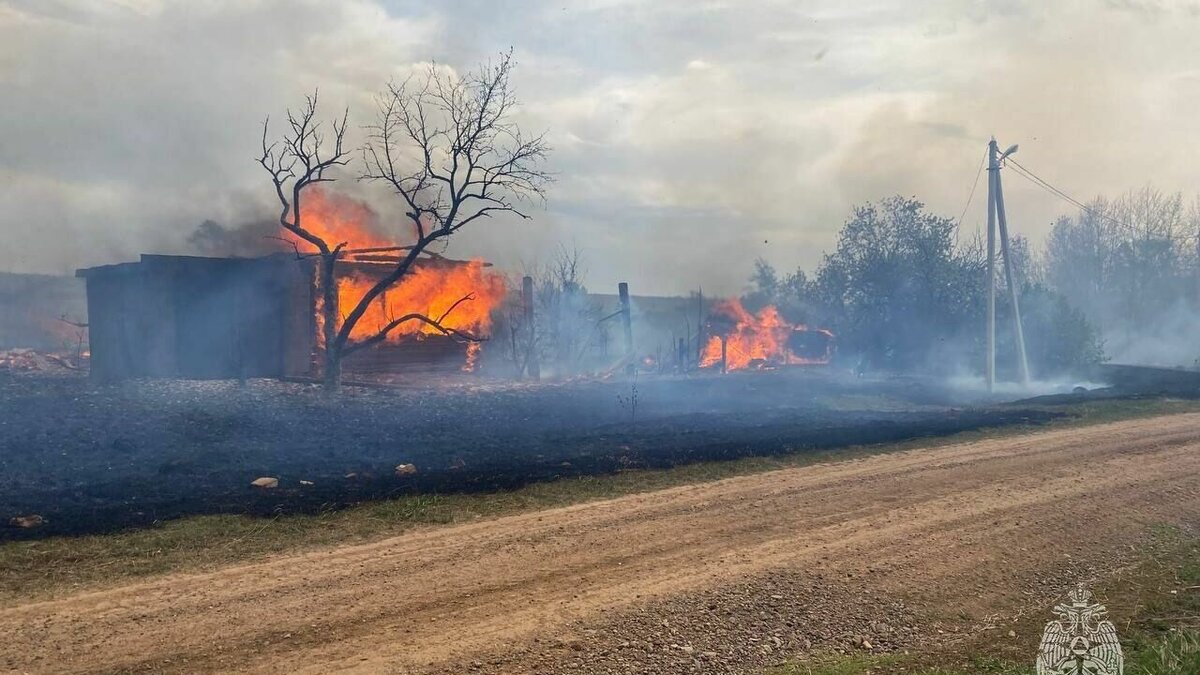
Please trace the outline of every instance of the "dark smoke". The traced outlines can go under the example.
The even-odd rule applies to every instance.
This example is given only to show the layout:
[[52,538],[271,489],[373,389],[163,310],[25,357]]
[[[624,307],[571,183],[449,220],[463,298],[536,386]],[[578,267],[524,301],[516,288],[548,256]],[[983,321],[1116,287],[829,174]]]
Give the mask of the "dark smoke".
[[280,229],[277,222],[269,220],[254,220],[232,227],[227,227],[213,220],[204,220],[187,238],[188,252],[198,255],[214,257],[248,257],[259,256],[290,249],[290,246],[279,238]]

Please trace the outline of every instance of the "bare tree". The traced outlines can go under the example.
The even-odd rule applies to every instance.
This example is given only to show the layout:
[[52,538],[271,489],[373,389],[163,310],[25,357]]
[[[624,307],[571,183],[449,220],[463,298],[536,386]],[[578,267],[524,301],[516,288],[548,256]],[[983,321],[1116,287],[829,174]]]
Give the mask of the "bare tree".
[[535,274],[535,298],[539,314],[542,318],[537,327],[542,336],[540,342],[544,351],[543,360],[556,365],[556,370],[565,376],[576,372],[594,339],[600,316],[599,306],[588,297],[588,292],[583,283],[586,273],[582,252],[576,247],[569,248],[560,245],[550,263]]
[[509,279],[510,296],[515,294],[519,299],[515,302],[507,302],[501,318],[503,328],[501,336],[504,341],[504,353],[506,360],[510,362],[513,368],[513,376],[520,379],[525,377],[536,354],[540,352],[538,331],[533,323],[527,321],[522,279]]
[[279,223],[282,228],[317,249],[319,259],[317,287],[320,294],[323,323],[324,371],[326,384],[336,388],[340,375],[340,355],[336,347],[338,300],[334,266],[348,242],[330,243],[304,227],[302,203],[306,189],[312,185],[334,180],[327,172],[347,164],[349,155],[344,145],[349,110],[344,111],[342,117],[331,121],[328,127],[317,119],[318,96],[314,91],[299,112],[288,110],[286,114],[287,128],[279,140],[268,143],[270,117],[263,122],[262,153],[258,161],[270,175],[281,207]]
[[304,228],[300,218],[303,189],[314,183],[331,180],[324,172],[348,162],[343,143],[347,116],[332,123],[333,134],[327,137],[316,119],[316,96],[309,97],[301,114],[288,114],[289,128],[280,142],[268,146],[265,123],[262,164],[272,176],[282,207],[280,226],[317,248],[320,261],[319,285],[323,303],[324,383],[330,389],[338,387],[343,357],[381,342],[397,327],[411,321],[421,322],[452,338],[474,342],[481,338],[443,325],[449,313],[473,296],[463,296],[438,318],[413,312],[393,319],[367,337],[350,337],[372,302],[406,276],[433,244],[442,242],[469,223],[503,213],[529,218],[517,205],[544,199],[544,188],[552,178],[539,167],[549,151],[543,135],[525,137],[512,117],[518,103],[509,82],[514,63],[510,52],[462,77],[433,64],[421,75],[390,86],[378,97],[378,117],[362,150],[364,169],[359,179],[386,183],[403,200],[406,220],[411,227],[410,242],[395,249],[403,252],[395,266],[362,295],[345,316],[340,318],[334,268],[347,243],[325,242]]
[[533,289],[532,301],[536,320],[531,325],[527,319],[523,302],[510,304],[502,318],[505,330],[502,334],[506,359],[511,363],[516,378],[524,377],[531,362],[535,360],[540,364],[542,376],[564,377],[579,373],[590,352],[599,345],[604,326],[600,320],[601,308],[599,302],[590,296],[583,282],[586,272],[583,252],[579,248],[560,245],[548,262],[525,264],[523,274],[509,279],[509,286],[516,295],[522,287],[522,276],[530,277]]
[[1200,322],[1200,316],[1195,309],[1200,292],[1197,247],[1200,243],[1200,203],[1190,211],[1181,193],[1164,193],[1149,185],[1111,199],[1099,197],[1087,203],[1075,216],[1059,218],[1046,239],[1045,257],[1046,283],[1084,313],[1091,322],[1100,327],[1113,359],[1146,363],[1190,363],[1195,357],[1191,338]]

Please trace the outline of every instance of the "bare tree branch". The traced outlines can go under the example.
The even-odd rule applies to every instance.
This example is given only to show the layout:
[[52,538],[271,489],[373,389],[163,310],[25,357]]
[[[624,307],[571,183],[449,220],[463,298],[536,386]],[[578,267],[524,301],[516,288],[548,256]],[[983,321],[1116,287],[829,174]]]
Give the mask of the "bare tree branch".
[[279,222],[282,227],[317,248],[321,254],[331,254],[330,244],[303,227],[301,202],[304,189],[312,184],[333,181],[325,173],[334,167],[346,166],[349,154],[344,147],[345,133],[348,123],[348,108],[340,118],[331,120],[332,138],[327,140],[323,124],[317,120],[318,92],[312,94],[306,97],[305,104],[297,113],[289,109],[286,113],[287,128],[279,140],[269,142],[270,117],[263,122],[262,149],[258,162],[270,175],[281,207]]
[[412,321],[418,321],[430,326],[444,335],[454,338],[462,342],[484,342],[486,338],[445,326],[443,322],[461,303],[475,299],[473,294],[467,294],[456,301],[436,319],[431,318],[426,315],[418,313],[410,313],[390,321],[375,334],[369,338],[347,343],[340,352],[344,356],[374,345],[384,341],[391,332],[402,324]]
[[459,77],[433,64],[421,78],[390,85],[379,98],[378,119],[363,150],[366,167],[361,179],[386,182],[404,201],[419,242],[445,237],[472,221],[503,211],[527,218],[514,203],[544,198],[544,190],[553,178],[539,166],[550,152],[544,134],[527,140],[510,116],[518,103],[509,82],[514,63],[510,49],[494,64],[485,64],[476,71]]
[[509,79],[514,65],[511,49],[494,64],[487,64],[461,78],[433,63],[422,75],[391,84],[377,99],[377,121],[368,128],[368,139],[362,150],[365,169],[359,179],[385,183],[402,199],[415,234],[414,242],[392,272],[374,285],[345,319],[337,338],[340,345],[349,345],[350,331],[371,304],[384,291],[405,275],[430,245],[442,241],[467,224],[502,212],[528,218],[513,202],[544,198],[544,188],[553,178],[538,166],[550,152],[544,134],[525,141],[511,115],[517,104]]
[[329,170],[349,163],[344,144],[348,113],[324,125],[317,118],[317,92],[306,98],[303,108],[287,112],[284,134],[272,143],[269,138],[269,118],[264,121],[260,165],[269,173],[280,205],[279,225],[316,249],[321,264],[319,284],[324,308],[324,339],[327,371],[336,371],[330,382],[335,380],[341,356],[378,344],[404,322],[419,321],[452,338],[478,343],[480,338],[443,324],[450,312],[472,296],[463,297],[438,319],[413,312],[393,320],[368,339],[350,339],[357,325],[378,297],[408,274],[432,245],[445,244],[449,236],[469,223],[503,213],[529,218],[517,205],[545,199],[545,188],[553,179],[541,166],[550,150],[543,134],[526,139],[512,116],[518,103],[509,81],[514,65],[511,49],[492,62],[461,76],[433,63],[423,73],[389,85],[377,98],[377,117],[360,152],[363,164],[360,180],[384,183],[404,201],[404,216],[412,228],[412,241],[388,249],[400,254],[387,274],[378,279],[343,317],[333,269],[348,244],[328,242],[303,224],[301,203],[306,187],[333,180]]

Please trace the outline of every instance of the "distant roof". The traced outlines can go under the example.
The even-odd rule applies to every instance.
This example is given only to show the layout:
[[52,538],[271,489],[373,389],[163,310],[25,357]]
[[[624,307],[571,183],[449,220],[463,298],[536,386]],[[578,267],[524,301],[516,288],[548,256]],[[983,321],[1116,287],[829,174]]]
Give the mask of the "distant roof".
[[[142,254],[138,261],[120,263],[77,269],[75,273],[76,277],[86,278],[92,276],[127,273],[138,269],[143,265],[208,265],[212,266],[252,264],[256,262],[291,260],[299,262],[316,260],[316,254],[299,254],[288,252],[279,252],[263,256],[245,257],[225,257],[182,255]],[[350,251],[346,259],[339,260],[339,264],[353,270],[366,271],[375,271],[390,267],[401,259],[397,256],[382,255],[374,253],[357,253]],[[450,259],[434,253],[417,259],[417,265],[467,265],[470,261]],[[484,266],[490,267],[492,263],[482,262]]]

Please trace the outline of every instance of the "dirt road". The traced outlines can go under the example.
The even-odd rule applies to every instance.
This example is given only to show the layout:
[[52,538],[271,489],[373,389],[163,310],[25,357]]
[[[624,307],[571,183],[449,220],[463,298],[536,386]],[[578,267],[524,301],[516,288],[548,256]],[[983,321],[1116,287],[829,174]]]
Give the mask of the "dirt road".
[[[1022,594],[1030,574],[1115,549],[1156,522],[1195,522],[1200,513],[1200,415],[1188,414],[912,451],[748,476],[600,502],[420,532],[372,544],[281,558],[205,574],[179,575],[0,610],[0,667],[32,672],[152,671],[429,672],[557,670],[565,657],[587,662],[612,658],[610,646],[594,654],[576,637],[591,625],[609,628],[644,609],[778,574],[804,573],[813,592],[856,578],[869,578],[869,595],[906,594],[935,607],[954,602],[962,611],[986,611],[986,603]],[[719,595],[707,608],[721,613]]]

